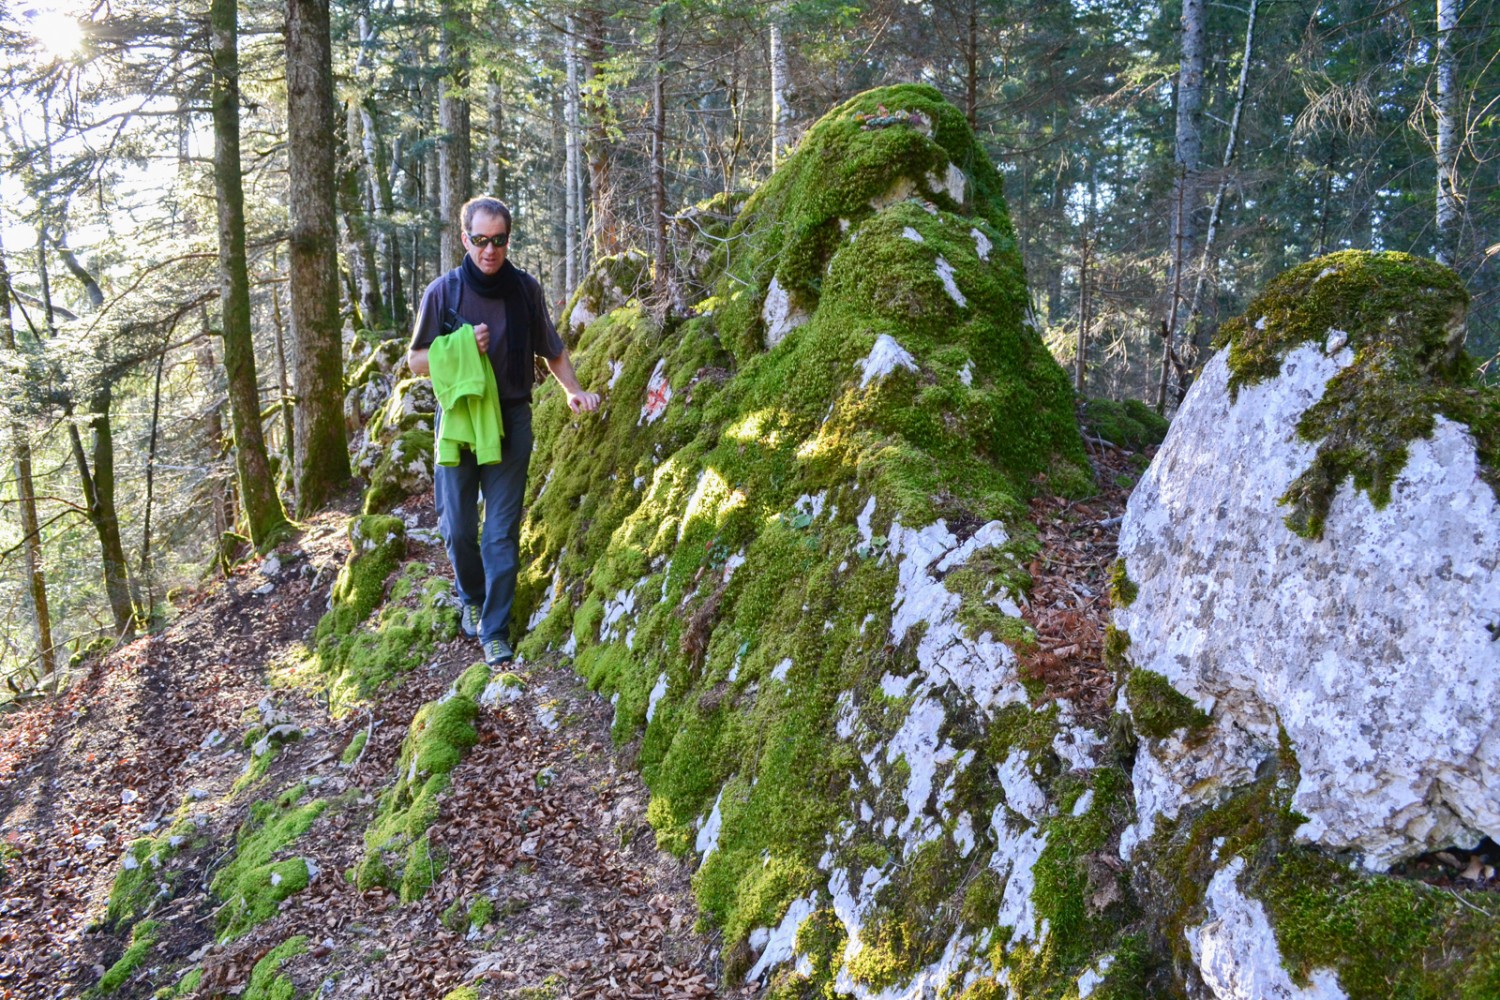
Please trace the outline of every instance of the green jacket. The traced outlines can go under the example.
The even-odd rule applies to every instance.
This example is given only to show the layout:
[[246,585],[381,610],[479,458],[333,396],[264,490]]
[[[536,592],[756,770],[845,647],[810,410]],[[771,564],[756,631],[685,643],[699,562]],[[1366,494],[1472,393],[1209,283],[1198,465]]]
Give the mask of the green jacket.
[[436,397],[443,410],[436,446],[437,463],[446,466],[458,466],[462,447],[472,448],[479,464],[493,464],[501,461],[503,429],[496,379],[487,357],[476,349],[472,325],[464,324],[447,335],[438,337],[429,347],[430,377]]

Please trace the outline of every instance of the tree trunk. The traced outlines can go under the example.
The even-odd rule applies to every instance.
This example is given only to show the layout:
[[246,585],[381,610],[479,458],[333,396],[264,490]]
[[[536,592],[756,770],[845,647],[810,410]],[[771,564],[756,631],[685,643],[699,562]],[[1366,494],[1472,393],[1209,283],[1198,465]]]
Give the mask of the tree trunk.
[[781,9],[773,7],[769,15],[769,38],[771,81],[772,167],[780,163],[790,142],[790,129],[794,114],[791,101],[791,88],[788,57],[780,22]]
[[373,199],[367,200],[364,193],[368,188],[364,180],[371,169],[363,154],[361,117],[356,103],[351,100],[345,108],[346,141],[342,148],[346,158],[340,174],[339,198],[347,239],[346,245],[357,292],[358,309],[366,329],[387,330],[392,327],[391,319],[385,310],[374,242],[367,205],[373,205]]
[[287,51],[289,205],[291,218],[289,277],[296,391],[295,438],[297,512],[304,517],[321,508],[351,477],[342,409],[343,398],[342,347],[340,338],[335,210],[335,143],[329,11],[328,0],[288,0]]
[[583,26],[586,55],[583,109],[590,123],[585,146],[589,169],[589,192],[591,200],[592,236],[591,258],[595,260],[605,256],[619,253],[624,249],[619,221],[615,213],[609,131],[613,116],[603,79],[607,54],[605,39],[606,25],[602,9],[594,7],[587,11]]
[[439,60],[445,65],[446,72],[440,81],[439,122],[442,135],[438,146],[440,197],[440,230],[439,265],[444,272],[458,265],[465,252],[460,237],[459,207],[470,197],[472,166],[470,123],[470,106],[467,94],[469,75],[467,49],[468,19],[450,6],[444,13]]
[[[56,666],[33,476],[29,429],[23,419],[12,418],[10,429],[16,473],[17,497],[20,512],[25,569],[37,638],[37,678],[44,678],[55,673]],[[11,286],[2,246],[0,248],[0,329],[6,348],[14,352],[18,346],[11,318]]]
[[566,80],[564,117],[565,137],[565,186],[564,297],[570,299],[580,280],[578,264],[580,203],[579,178],[580,138],[579,131],[578,54],[575,36],[577,28],[576,16],[569,13],[564,36]]
[[[486,190],[495,197],[505,200],[507,189],[506,177],[508,166],[504,137],[505,131],[504,93],[498,74],[492,74],[487,86],[486,99],[489,123],[486,152],[488,175]],[[576,62],[577,58],[576,48],[570,44],[570,51],[574,59],[572,81],[570,86],[576,110],[577,94]]]
[[667,56],[665,6],[658,7],[652,79],[652,106],[650,182],[654,266],[654,295],[663,314],[670,308],[671,262],[667,243],[665,173],[666,110],[665,105],[665,64]]
[[1449,267],[1456,266],[1461,213],[1457,192],[1457,179],[1459,96],[1453,36],[1459,26],[1463,0],[1437,0],[1437,44],[1434,55],[1436,66],[1436,102],[1437,133],[1435,149],[1436,167],[1436,260]]
[[291,529],[270,473],[260,418],[259,392],[252,332],[241,164],[237,40],[237,0],[210,0],[211,53],[213,68],[212,109],[215,141],[214,164],[218,222],[219,276],[225,362],[240,493],[251,540],[261,550],[272,544]]
[[1245,41],[1234,106],[1221,167],[1221,171],[1205,235],[1188,316],[1187,328],[1191,342],[1199,349],[1206,348],[1207,343],[1199,328],[1203,293],[1209,273],[1217,268],[1214,249],[1230,175],[1229,170],[1237,151],[1237,142],[1247,88],[1249,69],[1253,55],[1254,37],[1259,0],[1250,0]]
[[1196,199],[1202,144],[1200,125],[1206,41],[1206,0],[1183,0],[1181,19],[1182,28],[1181,55],[1177,86],[1175,161],[1177,177],[1173,220],[1170,285],[1172,298],[1164,341],[1161,374],[1156,403],[1159,413],[1165,409],[1167,388],[1176,335],[1184,267],[1194,254]]
[[965,76],[966,82],[965,105],[966,117],[971,129],[978,130],[977,111],[978,67],[979,62],[978,43],[978,0],[969,0],[966,44],[965,49]]

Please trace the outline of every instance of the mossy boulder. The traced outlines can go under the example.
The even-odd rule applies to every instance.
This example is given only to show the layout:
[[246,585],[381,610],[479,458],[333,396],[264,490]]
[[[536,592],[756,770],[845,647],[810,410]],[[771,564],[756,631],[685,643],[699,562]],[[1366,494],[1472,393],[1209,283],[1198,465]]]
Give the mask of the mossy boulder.
[[650,257],[641,250],[632,248],[621,253],[602,257],[593,263],[559,318],[559,326],[575,336],[596,318],[651,293],[653,279]]
[[[1031,641],[1021,615],[1036,538],[1026,501],[1042,488],[1078,494],[1092,489],[1068,380],[1027,321],[1025,281],[996,176],[959,113],[929,87],[893,87],[860,96],[824,118],[737,218],[714,298],[695,304],[692,319],[656,321],[635,303],[597,317],[581,331],[574,356],[582,383],[605,396],[599,415],[575,416],[553,386],[539,392],[518,607],[527,658],[558,649],[615,708],[615,738],[637,743],[658,844],[702,859],[694,885],[708,922],[723,934],[728,975],[765,981],[788,996],[945,980],[1026,961],[1033,981],[1060,990],[1118,941],[1124,921],[1116,904],[1072,917],[1089,885],[1082,859],[1127,822],[1119,767],[1075,816],[1049,804],[1054,791],[1073,809],[1090,782],[1064,787],[1053,741],[1076,747],[1077,768],[1091,768],[1102,742],[1052,705],[1033,708],[1010,644]],[[989,869],[1006,885],[999,912],[959,919],[977,873]],[[1012,817],[993,772],[1005,762],[1035,790],[1035,807]],[[763,307],[775,283],[805,315],[770,335]],[[1018,947],[991,959],[988,942],[1003,922]],[[790,968],[801,955],[815,972],[794,986]],[[1047,928],[1055,923],[1076,937],[1063,949]],[[1033,900],[1037,863],[1048,872]]]
[[794,155],[750,197],[720,248],[726,275],[712,304],[725,343],[741,361],[774,344],[813,313],[821,297],[829,261],[866,219],[905,201],[968,219],[979,256],[987,258],[990,244],[1017,286],[1023,286],[1013,232],[1003,198],[1000,178],[961,114],[932,87],[905,84],[862,93],[819,120],[802,138]]
[[365,514],[386,513],[409,497],[423,492],[433,487],[434,436],[431,431],[417,429],[404,432],[380,452],[379,460],[369,474],[369,483],[364,494],[363,509]]
[[1141,771],[1136,797],[1151,802],[1215,796],[1254,775],[1285,729],[1303,766],[1295,807],[1311,820],[1302,835],[1329,848],[1355,850],[1377,869],[1430,850],[1500,834],[1500,780],[1475,762],[1488,758],[1495,738],[1486,705],[1500,695],[1500,650],[1492,632],[1500,613],[1500,508],[1492,485],[1495,427],[1500,391],[1480,386],[1460,345],[1466,296],[1455,274],[1435,264],[1398,254],[1345,252],[1311,261],[1274,280],[1226,330],[1228,346],[1211,360],[1177,415],[1172,435],[1131,497],[1119,543],[1126,576],[1138,585],[1134,602],[1115,609],[1115,625],[1129,634],[1132,680],[1149,675],[1213,715],[1213,729],[1187,742],[1169,739],[1144,744],[1153,769]]
[[1102,398],[1092,398],[1083,403],[1080,414],[1081,422],[1094,437],[1120,447],[1138,451],[1161,443],[1168,429],[1168,421],[1141,401],[1132,399],[1120,401]]

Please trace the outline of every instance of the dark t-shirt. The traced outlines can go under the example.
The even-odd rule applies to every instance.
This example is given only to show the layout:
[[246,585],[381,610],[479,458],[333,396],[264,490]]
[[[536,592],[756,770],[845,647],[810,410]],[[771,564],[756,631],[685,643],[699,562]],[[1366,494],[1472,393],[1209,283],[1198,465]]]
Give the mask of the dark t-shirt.
[[[495,374],[500,400],[507,401],[530,399],[533,384],[529,378],[522,384],[514,384],[508,377],[509,367],[506,362],[508,332],[504,299],[483,297],[460,280],[459,303],[449,303],[461,321],[475,325],[489,324],[489,341],[487,354]],[[539,281],[521,271],[522,285],[527,291],[532,318],[531,349],[533,354],[551,360],[558,359],[565,347],[550,318]],[[442,319],[444,275],[433,281],[423,295],[410,344],[412,350],[427,349],[443,331]]]

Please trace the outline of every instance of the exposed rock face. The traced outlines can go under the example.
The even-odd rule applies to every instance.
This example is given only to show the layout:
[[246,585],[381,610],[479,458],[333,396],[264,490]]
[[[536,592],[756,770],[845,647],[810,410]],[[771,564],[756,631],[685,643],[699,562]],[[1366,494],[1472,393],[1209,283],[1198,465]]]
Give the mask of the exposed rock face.
[[[1492,708],[1500,698],[1500,646],[1492,632],[1500,617],[1500,504],[1483,474],[1470,428],[1438,414],[1428,438],[1415,438],[1382,506],[1351,482],[1336,487],[1316,540],[1301,536],[1285,523],[1293,483],[1318,461],[1319,442],[1301,439],[1298,428],[1341,377],[1377,351],[1400,316],[1364,316],[1365,327],[1288,347],[1276,376],[1231,391],[1230,351],[1216,355],[1188,396],[1158,457],[1134,494],[1122,530],[1119,550],[1139,596],[1115,618],[1130,637],[1129,662],[1157,674],[1212,715],[1212,727],[1185,739],[1146,740],[1133,775],[1140,816],[1124,847],[1149,834],[1158,815],[1172,817],[1186,804],[1208,802],[1249,781],[1278,750],[1278,726],[1291,741],[1302,774],[1292,805],[1309,818],[1298,837],[1328,848],[1358,850],[1374,868],[1454,843],[1473,847],[1483,836],[1500,837],[1500,724]],[[1338,283],[1362,262],[1345,257],[1322,264],[1323,284]],[[1391,405],[1379,398],[1357,401],[1364,409]],[[1267,328],[1253,305],[1246,319]]]

